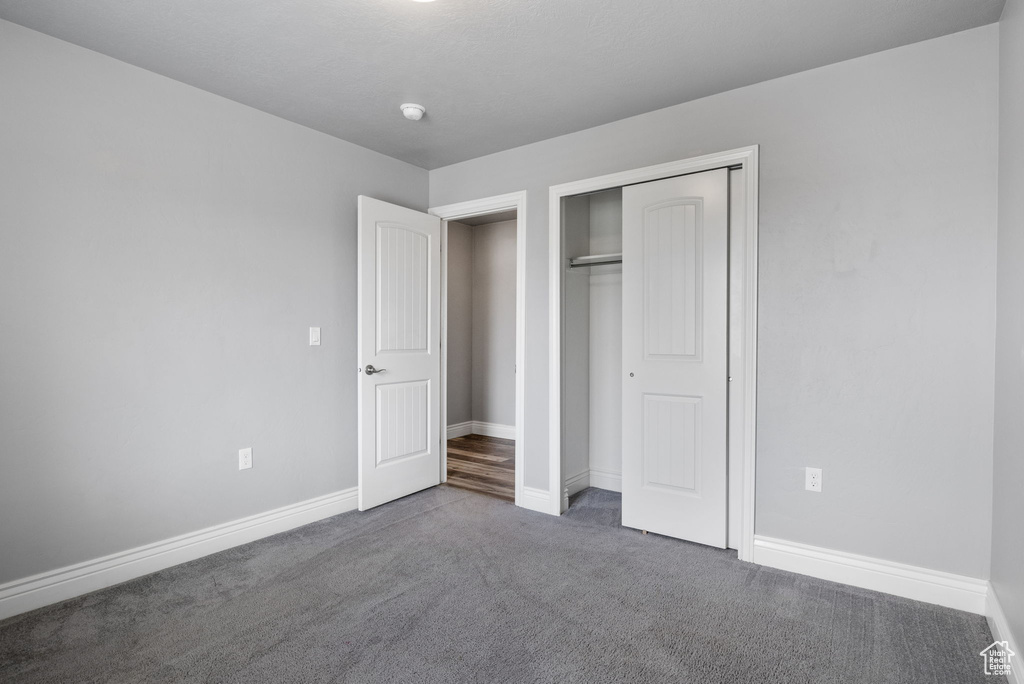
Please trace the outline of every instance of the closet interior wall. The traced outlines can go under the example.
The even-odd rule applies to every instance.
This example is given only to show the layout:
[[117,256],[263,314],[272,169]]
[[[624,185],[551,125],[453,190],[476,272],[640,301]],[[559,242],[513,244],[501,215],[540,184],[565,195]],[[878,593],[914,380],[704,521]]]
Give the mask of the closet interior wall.
[[[621,264],[567,270],[564,286],[563,374],[563,467],[567,497],[589,486],[621,492],[622,290]],[[565,199],[563,209],[564,253],[567,258],[589,255],[620,253],[622,246],[622,193],[620,187],[601,192]]]

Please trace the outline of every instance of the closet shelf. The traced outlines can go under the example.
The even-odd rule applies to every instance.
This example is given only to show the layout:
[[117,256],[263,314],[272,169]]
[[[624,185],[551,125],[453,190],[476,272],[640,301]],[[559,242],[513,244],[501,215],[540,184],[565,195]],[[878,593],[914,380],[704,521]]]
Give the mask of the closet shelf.
[[622,253],[615,253],[613,254],[591,255],[578,257],[570,259],[569,266],[571,269],[622,263]]

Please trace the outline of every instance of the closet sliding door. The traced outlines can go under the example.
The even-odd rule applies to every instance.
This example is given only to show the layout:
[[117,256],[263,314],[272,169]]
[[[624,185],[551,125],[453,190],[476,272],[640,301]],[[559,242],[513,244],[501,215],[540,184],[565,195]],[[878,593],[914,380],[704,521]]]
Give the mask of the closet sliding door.
[[625,187],[623,193],[623,427],[622,524],[628,526],[725,549],[727,538],[727,469],[728,169],[722,169]]

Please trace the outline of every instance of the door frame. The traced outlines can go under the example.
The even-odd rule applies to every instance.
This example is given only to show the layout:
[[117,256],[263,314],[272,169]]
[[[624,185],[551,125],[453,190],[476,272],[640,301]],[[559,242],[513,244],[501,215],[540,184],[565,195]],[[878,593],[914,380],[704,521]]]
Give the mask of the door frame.
[[[742,274],[742,295],[738,314],[742,324],[741,362],[730,369],[730,408],[735,396],[742,413],[740,424],[741,444],[729,443],[729,462],[741,462],[740,537],[737,546],[739,560],[753,561],[754,536],[756,436],[757,268],[759,147],[755,145],[733,150],[555,185],[549,188],[549,309],[550,317],[549,378],[549,513],[559,516],[563,511],[562,448],[562,299],[566,266],[562,238],[562,198],[726,167],[743,169],[745,204],[742,231],[744,254],[741,264],[734,263],[732,246],[730,246],[730,285],[737,270]],[[730,349],[730,360],[737,357]]]
[[523,506],[525,425],[525,351],[526,329],[525,302],[526,263],[525,252],[526,191],[511,193],[430,208],[427,212],[441,218],[441,366],[440,433],[442,440],[440,477],[443,484],[447,479],[447,340],[448,238],[448,222],[509,210],[516,210],[516,300],[515,455],[515,505]]

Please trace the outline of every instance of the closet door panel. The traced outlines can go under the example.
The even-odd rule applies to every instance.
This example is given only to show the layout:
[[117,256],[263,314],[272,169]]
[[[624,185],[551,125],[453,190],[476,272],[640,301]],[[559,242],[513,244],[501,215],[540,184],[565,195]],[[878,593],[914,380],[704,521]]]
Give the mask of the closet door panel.
[[727,529],[727,307],[728,285],[728,171],[723,169],[627,187],[623,192],[623,525],[724,548]]

